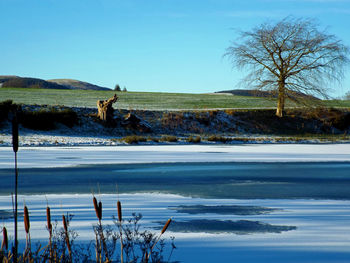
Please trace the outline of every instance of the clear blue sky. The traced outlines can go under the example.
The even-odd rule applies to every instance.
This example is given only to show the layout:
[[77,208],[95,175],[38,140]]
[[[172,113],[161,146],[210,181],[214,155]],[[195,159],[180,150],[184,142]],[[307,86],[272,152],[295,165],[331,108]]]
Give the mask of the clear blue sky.
[[[220,0],[79,0],[0,0],[1,19],[0,30],[0,50],[1,54],[0,75],[13,75],[35,77],[46,79],[59,78],[73,78],[112,88],[117,83],[122,87],[126,86],[128,90],[135,91],[187,92],[202,93],[235,88],[244,72],[239,72],[232,68],[229,62],[221,57],[225,50],[236,37],[236,33],[232,28],[247,30],[267,20],[279,20],[289,15],[306,18],[317,18],[323,28],[328,27],[328,32],[337,35],[346,45],[350,46],[350,0],[246,0],[242,1]],[[330,95],[339,96],[350,90],[350,69],[343,85]]]

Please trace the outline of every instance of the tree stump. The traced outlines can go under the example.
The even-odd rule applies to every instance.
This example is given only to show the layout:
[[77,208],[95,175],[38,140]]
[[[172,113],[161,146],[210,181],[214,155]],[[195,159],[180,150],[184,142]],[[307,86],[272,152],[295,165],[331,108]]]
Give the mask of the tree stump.
[[122,125],[125,127],[130,128],[134,130],[138,130],[140,132],[144,133],[148,133],[152,131],[151,125],[147,122],[138,116],[132,113],[129,113],[122,122]]
[[116,102],[118,98],[116,94],[115,95],[107,100],[98,100],[97,103],[98,113],[98,117],[103,121],[107,123],[111,123],[113,119],[113,114],[114,110],[112,106],[112,104]]

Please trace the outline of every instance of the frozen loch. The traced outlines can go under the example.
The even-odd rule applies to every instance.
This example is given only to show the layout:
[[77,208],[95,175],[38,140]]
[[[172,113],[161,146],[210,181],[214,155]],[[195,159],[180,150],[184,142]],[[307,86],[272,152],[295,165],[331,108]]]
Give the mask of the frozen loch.
[[[103,214],[104,224],[113,224],[112,216],[116,216],[116,203],[118,199],[122,202],[124,217],[131,217],[132,213],[142,213],[142,226],[159,231],[160,224],[173,216],[173,221],[165,237],[174,236],[177,248],[172,255],[172,261],[194,262],[348,262],[350,258],[350,190],[350,148],[348,144],[311,145],[221,145],[82,147],[35,147],[21,148],[19,152],[19,207],[21,212],[24,201],[30,209],[32,240],[47,240],[45,209],[48,202],[53,220],[60,220],[62,213],[74,214],[70,227],[79,233],[77,242],[85,242],[93,238],[92,225],[97,222],[92,203],[92,190],[103,203]],[[1,224],[6,226],[10,235],[13,231],[11,194],[13,187],[13,155],[11,147],[1,147],[0,152],[0,208]],[[20,219],[20,238],[25,239],[22,219]],[[118,183],[119,195],[115,194]]]

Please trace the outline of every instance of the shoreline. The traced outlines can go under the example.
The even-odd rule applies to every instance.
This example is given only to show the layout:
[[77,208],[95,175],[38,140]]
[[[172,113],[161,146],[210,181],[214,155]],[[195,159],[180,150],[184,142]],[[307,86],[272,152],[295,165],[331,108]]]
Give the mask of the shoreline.
[[[350,140],[337,137],[333,138],[329,136],[321,137],[312,137],[308,138],[304,137],[292,136],[262,135],[253,135],[219,136],[217,137],[228,138],[228,141],[224,142],[216,141],[210,141],[203,136],[200,142],[188,142],[188,137],[180,136],[175,136],[178,140],[175,142],[163,141],[154,141],[154,137],[150,136],[139,136],[145,138],[146,142],[141,140],[135,143],[126,143],[123,137],[113,136],[98,136],[90,134],[85,136],[67,135],[63,135],[35,133],[29,133],[19,136],[19,147],[60,147],[75,146],[79,147],[86,146],[133,146],[138,145],[142,146],[163,145],[241,145],[245,144],[260,145],[271,145],[282,144],[286,145],[290,144],[294,145],[301,144],[323,145],[328,144],[350,144]],[[8,134],[0,134],[0,147],[12,147],[12,135]]]

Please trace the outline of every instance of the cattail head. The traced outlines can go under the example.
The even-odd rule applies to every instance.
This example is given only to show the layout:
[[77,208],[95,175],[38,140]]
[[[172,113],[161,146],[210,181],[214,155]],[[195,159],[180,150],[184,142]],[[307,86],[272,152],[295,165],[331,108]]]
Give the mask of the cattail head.
[[12,140],[13,150],[16,154],[18,150],[18,143],[19,145],[18,140],[19,142],[18,135],[18,122],[16,114],[15,114],[12,120]]
[[99,201],[99,208],[98,206],[99,210],[98,208],[99,216],[99,218],[98,216],[99,220],[102,220],[102,203],[103,202]]
[[172,220],[171,218],[169,219],[168,219],[161,232],[162,235],[165,231],[166,231]]
[[47,228],[51,235],[52,231],[52,227],[51,220],[50,209],[48,205],[46,209],[47,221]]
[[24,222],[25,230],[27,234],[29,233],[30,225],[29,214],[27,206],[24,206]]
[[62,215],[63,226],[66,233],[68,232],[67,222],[65,217],[66,216]]
[[118,219],[120,223],[122,220],[122,214],[121,203],[118,199],[117,205],[118,215]]
[[1,249],[2,251],[4,247],[6,251],[7,249],[8,251],[8,238],[7,231],[6,227],[3,227],[2,233],[3,231],[3,239],[1,247]]
[[97,200],[94,196],[93,198],[93,203],[97,218],[100,220],[102,219],[102,204],[101,202],[97,203]]

